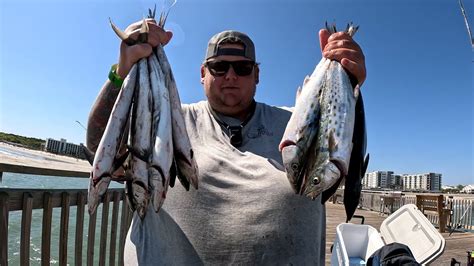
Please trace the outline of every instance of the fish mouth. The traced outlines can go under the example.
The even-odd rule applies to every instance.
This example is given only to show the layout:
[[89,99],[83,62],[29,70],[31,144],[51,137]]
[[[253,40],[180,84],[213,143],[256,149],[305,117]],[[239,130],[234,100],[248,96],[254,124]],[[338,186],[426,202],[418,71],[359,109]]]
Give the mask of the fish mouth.
[[285,147],[296,145],[296,143],[292,140],[286,140],[282,141],[279,145],[279,149],[280,153]]
[[347,170],[347,166],[346,168],[345,163],[340,161],[341,160],[334,159],[329,161],[333,164],[334,164],[339,171],[340,173],[340,177],[346,176],[348,171]]

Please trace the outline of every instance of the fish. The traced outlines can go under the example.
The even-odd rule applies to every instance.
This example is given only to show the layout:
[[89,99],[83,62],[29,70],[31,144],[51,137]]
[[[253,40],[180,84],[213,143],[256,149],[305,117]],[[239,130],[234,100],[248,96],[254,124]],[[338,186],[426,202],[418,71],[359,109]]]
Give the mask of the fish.
[[[125,168],[126,195],[132,209],[137,211],[140,218],[144,218],[150,202],[157,213],[164,202],[169,185],[174,186],[176,175],[187,191],[192,186],[198,189],[198,169],[193,150],[188,136],[175,81],[168,60],[160,44],[149,57],[141,59],[134,65],[124,82],[112,112],[104,134],[99,145],[99,150],[94,156],[93,169],[90,180],[89,199],[89,213],[94,214],[101,196],[107,189],[113,173],[120,167]],[[149,29],[147,23],[144,19],[140,28],[139,37],[136,41],[115,26],[109,18],[112,28],[117,35],[128,45],[147,42]],[[125,139],[127,126],[129,129],[127,150],[123,155],[117,156],[121,147],[121,141]],[[159,25],[163,28],[168,14],[163,12],[159,20]],[[156,5],[154,10],[149,9],[149,17],[154,19]],[[92,157],[92,153],[87,152],[88,157]]]
[[300,192],[307,160],[307,153],[317,133],[318,129],[320,113],[320,106],[319,99],[325,80],[325,73],[329,66],[330,61],[323,58],[317,65],[311,76],[307,76],[304,80],[303,85],[298,89],[295,106],[281,141],[279,145],[279,149],[282,154],[283,164],[292,188],[296,193]]
[[343,177],[329,189],[323,192],[321,200],[323,204],[337,191],[338,187],[342,186],[344,187],[343,196],[343,202],[346,214],[346,222],[349,222],[353,216],[358,206],[362,188],[362,179],[365,175],[369,162],[370,154],[366,154],[367,138],[365,120],[365,115],[362,94],[360,92],[355,109],[355,121],[353,137],[353,147],[347,176]]
[[[319,126],[314,145],[314,151],[311,155],[315,162],[310,161],[301,193],[310,198],[314,199],[324,191],[328,190],[349,172],[349,166],[353,144],[352,142],[355,122],[355,107],[359,94],[359,90],[354,90],[349,76],[339,62],[328,59],[324,60],[329,61],[329,65],[325,72],[324,84],[319,98],[320,110]],[[346,30],[350,37],[354,35],[358,28],[350,24]],[[327,28],[331,34],[337,32],[335,28]]]
[[198,178],[199,172],[198,167],[186,128],[182,111],[181,104],[175,80],[168,60],[162,46],[158,45],[155,50],[157,58],[165,77],[165,83],[169,93],[171,110],[172,126],[172,133],[174,153],[174,159],[176,164],[177,176],[183,186],[187,190],[189,190],[189,183],[196,189],[198,189]]
[[345,179],[345,183],[343,199],[346,215],[346,223],[353,217],[355,211],[358,206],[362,188],[362,179],[365,175],[369,163],[370,153],[366,155],[367,143],[367,138],[364,106],[362,96],[360,93],[355,108],[355,123],[353,137],[352,141],[353,145],[348,173]]
[[110,183],[113,172],[121,166],[127,155],[116,158],[120,148],[120,144],[123,137],[126,126],[135,89],[137,66],[133,65],[128,76],[125,78],[109,118],[103,135],[94,156],[94,160],[92,164],[92,169],[89,181],[88,198],[88,212],[92,215],[96,210],[100,199],[107,190]]
[[151,91],[150,74],[149,74],[147,58],[139,59],[138,66],[138,83],[135,89],[135,93],[132,111],[130,119],[131,123],[130,130],[130,137],[128,149],[130,153],[129,162],[129,167],[125,175],[130,177],[134,205],[139,216],[143,219],[147,209],[150,197],[148,169],[151,162],[152,152],[152,145],[151,141],[152,133],[152,120],[153,96]]
[[154,146],[152,156],[151,166],[149,169],[150,177],[149,182],[153,189],[152,198],[152,202],[155,212],[158,212],[166,198],[166,194],[169,186],[172,173],[173,153],[173,149],[174,143],[172,137],[170,98],[168,90],[165,85],[164,80],[164,74],[155,55],[153,53],[148,59],[150,70],[151,85],[153,97],[153,126]]

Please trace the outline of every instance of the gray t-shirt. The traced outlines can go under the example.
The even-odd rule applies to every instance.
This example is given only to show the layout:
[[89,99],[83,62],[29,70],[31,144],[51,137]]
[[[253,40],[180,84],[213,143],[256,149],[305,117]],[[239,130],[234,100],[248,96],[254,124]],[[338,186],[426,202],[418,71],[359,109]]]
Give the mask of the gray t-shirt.
[[[194,104],[182,106],[187,128],[199,169],[199,189],[187,191],[177,182],[174,188],[169,189],[163,208],[157,214],[150,207],[143,221],[135,214],[127,238],[125,249],[125,265],[135,264],[146,265],[225,265],[229,264],[314,265],[324,265],[325,253],[325,211],[319,197],[314,201],[294,193],[286,177],[278,147],[288,121],[291,115],[291,111],[257,102],[254,115],[242,129],[243,141],[242,146],[238,148],[232,146],[226,131],[214,118],[210,112],[208,103],[204,101]],[[240,121],[227,117],[219,117],[229,125],[239,125]]]

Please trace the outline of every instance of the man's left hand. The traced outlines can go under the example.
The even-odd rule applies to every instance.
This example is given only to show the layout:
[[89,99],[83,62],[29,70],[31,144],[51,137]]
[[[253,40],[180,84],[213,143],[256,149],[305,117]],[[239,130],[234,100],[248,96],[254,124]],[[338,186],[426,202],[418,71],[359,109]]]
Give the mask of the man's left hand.
[[325,29],[321,29],[319,32],[321,50],[324,57],[333,60],[339,61],[345,69],[353,75],[358,80],[358,84],[360,87],[366,78],[365,57],[359,45],[345,32],[338,32],[331,34]]

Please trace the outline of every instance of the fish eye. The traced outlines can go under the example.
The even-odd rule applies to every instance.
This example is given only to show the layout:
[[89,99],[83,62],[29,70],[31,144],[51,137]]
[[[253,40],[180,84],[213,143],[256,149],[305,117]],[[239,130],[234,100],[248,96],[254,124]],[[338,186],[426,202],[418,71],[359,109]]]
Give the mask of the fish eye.
[[318,185],[320,183],[320,179],[318,177],[314,177],[316,178],[313,178],[312,183],[314,185]]
[[297,163],[293,163],[291,166],[291,169],[295,171],[298,170],[299,166]]

